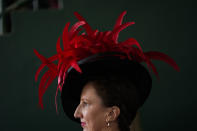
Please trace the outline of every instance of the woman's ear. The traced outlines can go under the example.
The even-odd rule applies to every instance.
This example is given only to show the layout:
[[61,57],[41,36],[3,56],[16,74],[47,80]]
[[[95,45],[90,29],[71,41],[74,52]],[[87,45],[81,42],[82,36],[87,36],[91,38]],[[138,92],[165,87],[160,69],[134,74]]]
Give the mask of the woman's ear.
[[111,107],[107,115],[108,122],[109,121],[113,121],[117,120],[118,117],[120,113],[120,108],[116,106],[112,106],[114,107]]

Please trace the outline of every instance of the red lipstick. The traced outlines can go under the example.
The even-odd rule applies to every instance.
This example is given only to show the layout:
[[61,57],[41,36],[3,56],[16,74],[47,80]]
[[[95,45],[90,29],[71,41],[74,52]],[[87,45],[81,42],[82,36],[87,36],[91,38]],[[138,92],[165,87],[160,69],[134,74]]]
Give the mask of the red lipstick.
[[83,127],[87,124],[85,122],[81,122],[81,126]]

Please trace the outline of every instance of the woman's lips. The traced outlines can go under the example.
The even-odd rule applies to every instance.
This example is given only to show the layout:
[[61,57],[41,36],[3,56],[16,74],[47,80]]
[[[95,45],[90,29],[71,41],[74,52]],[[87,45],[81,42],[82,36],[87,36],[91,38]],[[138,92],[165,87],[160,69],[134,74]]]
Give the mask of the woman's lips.
[[81,122],[81,126],[83,127],[87,124],[85,122]]

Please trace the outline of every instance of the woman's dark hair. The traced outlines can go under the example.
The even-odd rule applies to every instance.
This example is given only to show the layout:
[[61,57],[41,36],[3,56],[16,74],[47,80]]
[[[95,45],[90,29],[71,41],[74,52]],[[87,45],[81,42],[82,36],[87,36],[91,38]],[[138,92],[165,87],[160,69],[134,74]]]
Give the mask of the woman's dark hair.
[[118,124],[120,131],[130,131],[129,127],[136,115],[137,110],[141,107],[149,95],[152,85],[152,80],[150,75],[146,68],[137,62],[125,59],[121,59],[116,57],[107,57],[94,61],[83,62],[86,64],[80,64],[80,68],[84,71],[81,75],[76,70],[72,69],[67,76],[67,78],[64,83],[62,90],[61,98],[64,111],[69,118],[77,122],[81,122],[79,120],[74,118],[73,115],[76,108],[80,99],[80,95],[83,88],[88,82],[93,82],[93,83],[98,95],[102,98],[104,106],[108,107],[117,106],[120,108],[120,114],[118,118]]
[[120,108],[120,114],[118,117],[118,124],[120,131],[130,131],[130,129],[129,127],[135,117],[140,104],[139,97],[137,89],[129,79],[124,77],[125,78],[121,77],[107,76],[103,78],[91,81],[92,84],[93,82],[94,88],[95,88],[97,93],[101,98],[103,102],[104,106],[108,107],[117,106]]

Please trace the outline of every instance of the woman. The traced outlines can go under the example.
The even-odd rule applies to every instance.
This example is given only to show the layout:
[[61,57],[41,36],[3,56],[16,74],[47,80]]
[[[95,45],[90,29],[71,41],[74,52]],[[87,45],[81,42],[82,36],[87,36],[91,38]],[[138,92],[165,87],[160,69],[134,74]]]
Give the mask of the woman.
[[[128,26],[134,24],[134,22],[128,22],[122,25],[122,21],[126,11],[120,14],[112,31],[99,32],[98,30],[93,30],[83,17],[76,13],[75,14],[79,21],[68,30],[70,22],[66,24],[62,36],[58,39],[56,48],[57,50],[57,54],[47,59],[34,50],[35,54],[40,58],[43,63],[38,70],[36,74],[36,81],[41,70],[47,65],[49,69],[42,77],[39,87],[39,104],[43,109],[42,97],[48,87],[55,78],[58,77],[58,86],[56,94],[57,95],[58,89],[61,93],[61,98],[64,111],[70,119],[80,123],[84,130],[85,131],[103,131],[107,130],[120,131],[130,131],[129,127],[133,121],[139,108],[142,106],[149,95],[152,84],[152,80],[150,75],[146,68],[139,63],[145,62],[150,70],[151,68],[158,78],[158,74],[155,67],[150,60],[155,59],[161,60],[169,64],[178,71],[179,69],[175,62],[168,56],[160,52],[150,51],[152,52],[143,52],[138,42],[134,38],[130,38],[127,40],[122,42],[118,42],[118,38],[119,32]],[[63,50],[61,49],[60,44],[61,38],[63,43]],[[82,30],[81,26],[85,29],[85,33],[78,33]],[[58,65],[52,62],[58,59]]]

